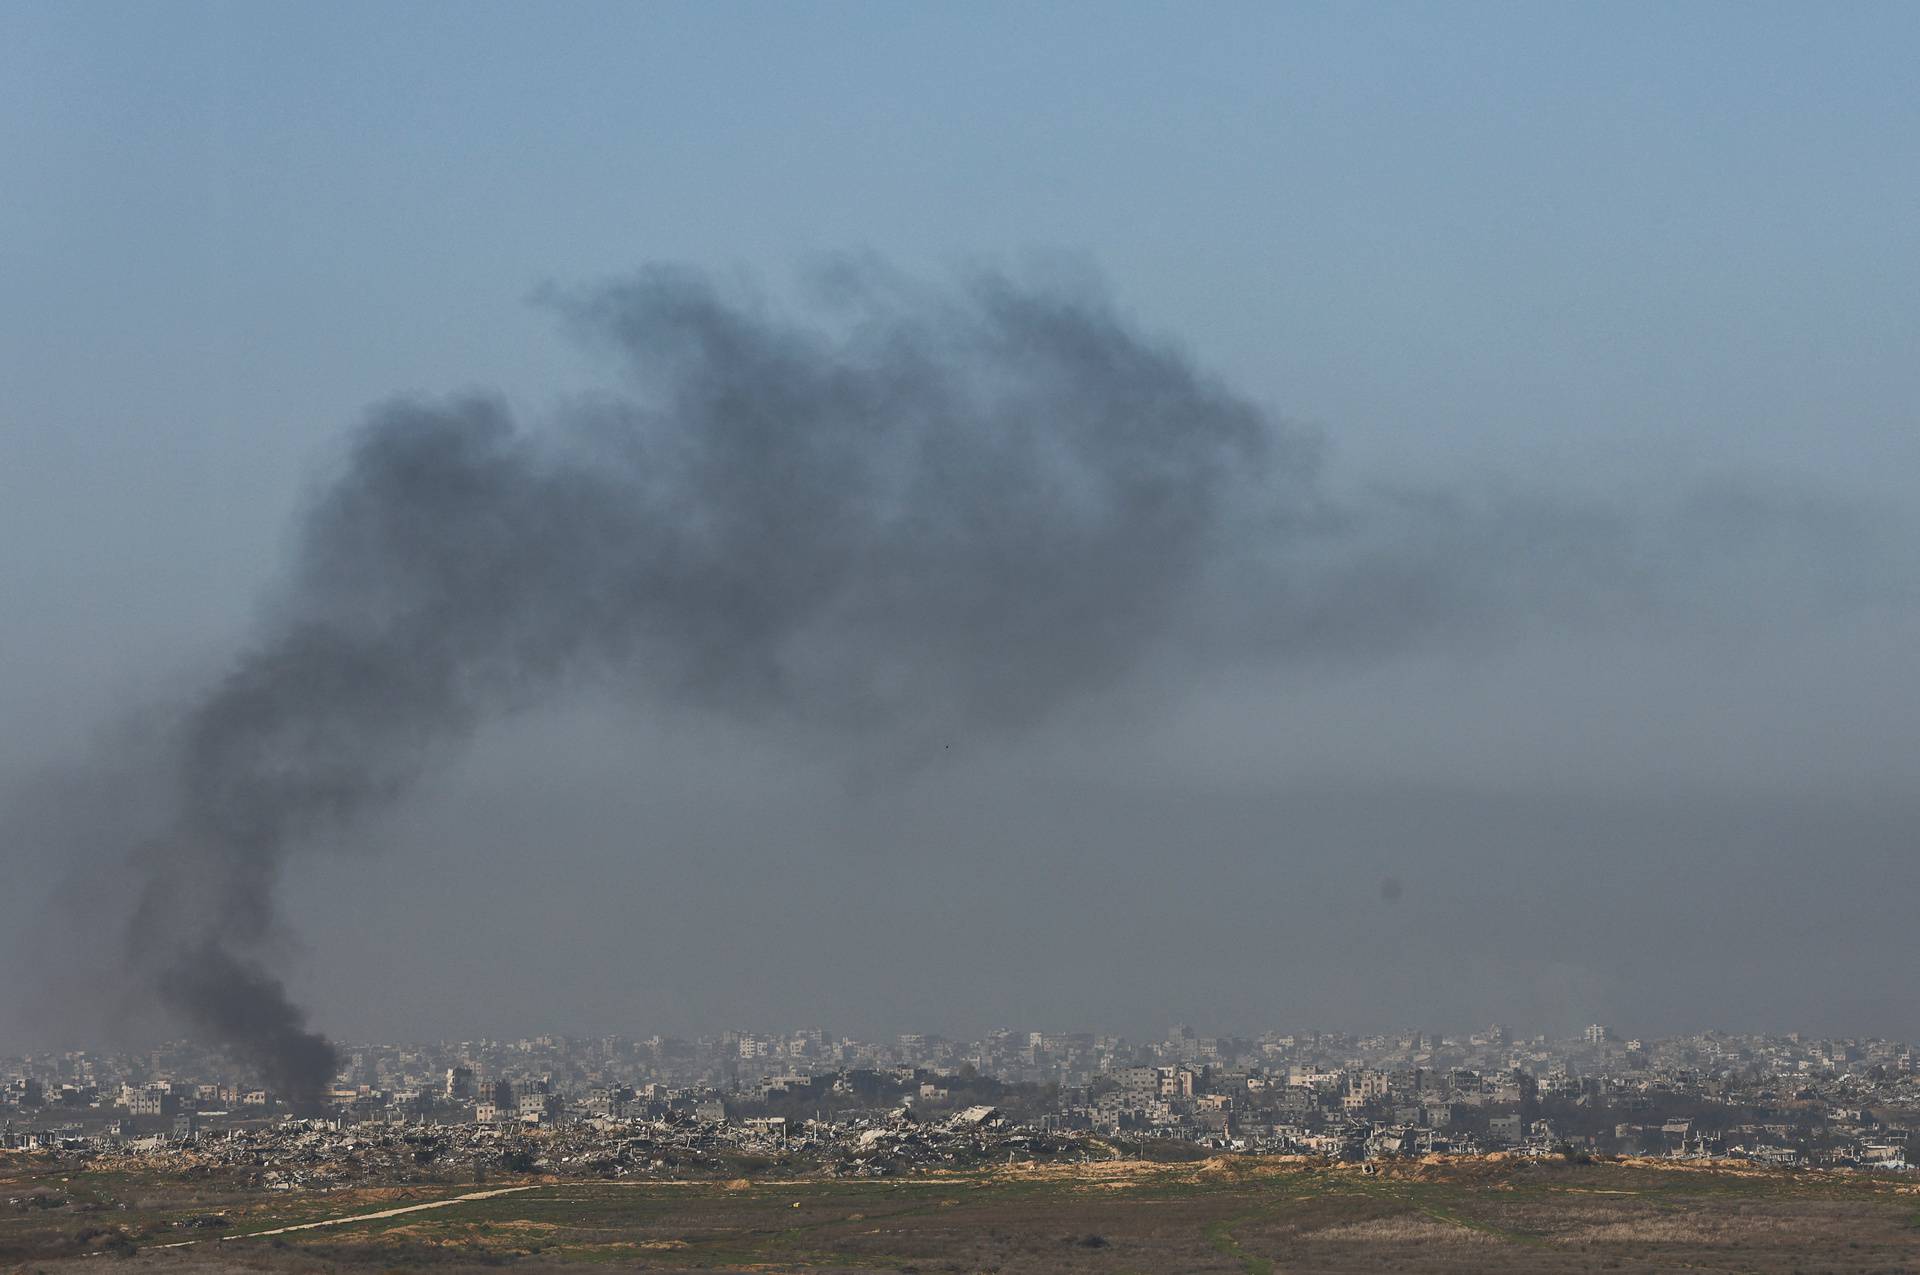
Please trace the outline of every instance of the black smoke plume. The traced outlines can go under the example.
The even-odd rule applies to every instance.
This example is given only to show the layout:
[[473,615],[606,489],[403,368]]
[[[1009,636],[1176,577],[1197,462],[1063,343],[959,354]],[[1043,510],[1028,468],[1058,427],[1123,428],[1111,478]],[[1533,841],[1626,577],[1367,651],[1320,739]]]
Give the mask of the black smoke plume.
[[1122,320],[1097,290],[980,274],[930,288],[863,262],[824,271],[800,318],[692,272],[665,269],[545,302],[620,370],[619,390],[570,404],[533,430],[492,397],[397,402],[373,412],[307,510],[290,567],[255,639],[167,733],[167,767],[137,769],[159,812],[133,860],[139,891],[127,945],[137,985],[298,1105],[318,1102],[337,1061],[271,972],[285,942],[275,895],[285,861],[392,804],[484,723],[584,686],[759,723],[795,723],[907,764],[946,741],[1019,730],[1162,662],[1320,660],[1383,655],[1411,641],[1468,639],[1551,612],[1610,622],[1656,595],[1750,579],[1778,594],[1747,549],[1761,529],[1814,556],[1779,581],[1866,579],[1860,543],[1805,515],[1812,506],[1745,497],[1690,506],[1671,524],[1554,497],[1490,498],[1440,486],[1332,499],[1318,479],[1318,445]]
[[[135,858],[145,886],[130,934],[135,967],[172,1010],[298,1104],[318,1101],[337,1060],[265,967],[278,931],[275,886],[287,856],[395,800],[484,721],[538,702],[563,683],[597,679],[747,720],[782,718],[922,744],[930,731],[1016,729],[1117,680],[1184,636],[1199,641],[1211,592],[1246,584],[1237,556],[1250,535],[1312,541],[1346,534],[1312,493],[1316,449],[1164,345],[1135,333],[1097,293],[983,275],[931,290],[865,267],[833,271],[817,312],[797,322],[692,273],[664,269],[549,303],[625,371],[624,391],[567,409],[557,427],[528,432],[493,398],[397,403],[376,411],[357,434],[343,472],[317,496],[265,628],[178,731],[177,814]],[[1342,621],[1296,619],[1292,642],[1338,640]],[[1331,599],[1362,586],[1323,574],[1310,591]]]

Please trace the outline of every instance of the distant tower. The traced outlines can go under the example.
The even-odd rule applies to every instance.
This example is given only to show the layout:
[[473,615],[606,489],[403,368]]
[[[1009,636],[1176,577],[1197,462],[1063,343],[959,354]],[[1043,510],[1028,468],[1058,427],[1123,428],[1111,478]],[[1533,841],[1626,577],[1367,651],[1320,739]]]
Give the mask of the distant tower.
[[1584,1032],[1586,1042],[1591,1045],[1603,1044],[1612,1038],[1611,1030],[1606,1025],[1594,1024],[1587,1027]]

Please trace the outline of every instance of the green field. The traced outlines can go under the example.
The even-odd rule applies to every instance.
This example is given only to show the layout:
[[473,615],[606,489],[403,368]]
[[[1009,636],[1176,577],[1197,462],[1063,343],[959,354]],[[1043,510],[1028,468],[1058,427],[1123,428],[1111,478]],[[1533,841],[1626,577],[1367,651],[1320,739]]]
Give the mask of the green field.
[[[1120,1162],[882,1180],[817,1180],[678,1183],[521,1179],[474,1186],[267,1194],[211,1175],[189,1179],[159,1171],[76,1171],[0,1161],[0,1269],[56,1271],[84,1267],[304,1271],[624,1268],[663,1271],[1174,1272],[1413,1271],[1593,1271],[1920,1272],[1920,1185],[1857,1175],[1738,1171],[1632,1163],[1465,1161],[1362,1169],[1245,1159],[1178,1165]],[[522,1187],[487,1199],[269,1236],[269,1229],[453,1199],[469,1191]]]

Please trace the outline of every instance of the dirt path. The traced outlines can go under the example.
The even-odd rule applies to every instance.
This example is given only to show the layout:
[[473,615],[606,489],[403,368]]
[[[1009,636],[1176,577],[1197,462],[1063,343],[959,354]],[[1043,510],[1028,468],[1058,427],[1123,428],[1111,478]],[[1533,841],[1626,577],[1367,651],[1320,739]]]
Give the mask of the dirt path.
[[[535,1189],[545,1183],[499,1188],[468,1193],[460,1196],[365,1213],[296,1224],[270,1229],[216,1237],[221,1241],[226,1241],[280,1235],[293,1232],[372,1220],[378,1220]],[[177,1248],[208,1242],[196,1239],[149,1246],[156,1248]]]

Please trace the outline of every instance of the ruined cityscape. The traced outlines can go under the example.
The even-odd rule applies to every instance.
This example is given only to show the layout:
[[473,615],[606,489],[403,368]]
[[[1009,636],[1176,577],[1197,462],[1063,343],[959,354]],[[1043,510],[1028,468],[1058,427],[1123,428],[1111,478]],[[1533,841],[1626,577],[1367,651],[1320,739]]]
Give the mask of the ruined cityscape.
[[1920,853],[1920,501],[1919,4],[831,4],[0,0],[0,1141],[0,1275],[642,1270],[770,1275],[1920,1274]]
[[1642,1156],[1699,1162],[1911,1172],[1911,1139],[1920,1122],[1920,1051],[1904,1041],[1704,1033],[1661,1040],[1627,1039],[1597,1023],[1575,1038],[1523,1037],[1499,1025],[1468,1033],[1202,1035],[1178,1025],[1156,1042],[1095,1033],[997,1030],[976,1041],[915,1032],[871,1042],[814,1029],[683,1038],[607,1036],[344,1046],[333,1088],[301,1103],[251,1085],[216,1055],[178,1043],[139,1053],[60,1052],[0,1060],[0,1148],[98,1164],[122,1159],[247,1166],[256,1185],[281,1190],[522,1173],[601,1178],[735,1175],[747,1167],[868,1178],[995,1164],[1134,1156],[1169,1161],[1232,1153],[1359,1161],[1504,1153],[1535,1157]]

